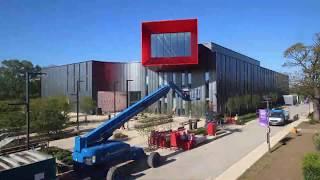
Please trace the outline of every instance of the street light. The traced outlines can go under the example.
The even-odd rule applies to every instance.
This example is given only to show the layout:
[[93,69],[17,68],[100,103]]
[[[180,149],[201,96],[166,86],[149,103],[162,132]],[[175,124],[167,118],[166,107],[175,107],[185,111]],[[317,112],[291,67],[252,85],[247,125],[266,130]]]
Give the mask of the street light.
[[27,72],[25,73],[26,87],[26,96],[25,100],[26,108],[26,115],[27,131],[27,150],[29,149],[30,137],[30,100],[29,95],[30,95],[29,91],[30,91],[29,87],[30,75],[35,75],[33,76],[40,75],[46,75],[46,73],[36,72]]
[[30,95],[29,91],[30,91],[29,87],[30,77],[32,75],[36,76],[39,75],[46,75],[46,73],[36,72],[26,72],[25,75],[25,102],[21,103],[7,104],[10,105],[25,105],[26,123],[26,128],[27,126],[26,133],[26,146],[27,150],[29,150],[30,144],[30,100],[29,95]]
[[129,89],[128,85],[129,87],[129,82],[132,82],[134,80],[126,80],[126,98],[127,96],[126,101],[126,106],[128,109],[129,105]]
[[85,82],[81,80],[77,80],[77,87],[76,94],[72,94],[70,95],[75,95],[76,97],[76,109],[77,113],[76,111],[77,115],[77,121],[76,119],[77,123],[77,130],[79,133],[79,108],[80,110],[79,105],[79,99],[80,85],[81,82]]
[[268,103],[267,104],[267,117],[268,121],[267,130],[267,138],[268,150],[270,154],[271,152],[270,139],[270,135],[271,131],[269,121],[269,101],[273,99],[272,98],[267,96],[263,96],[264,102]]
[[[130,107],[129,106],[129,86],[128,85],[130,84],[128,83],[134,80],[128,80],[127,78],[126,83],[126,108]],[[127,128],[129,131],[129,120],[127,123]]]

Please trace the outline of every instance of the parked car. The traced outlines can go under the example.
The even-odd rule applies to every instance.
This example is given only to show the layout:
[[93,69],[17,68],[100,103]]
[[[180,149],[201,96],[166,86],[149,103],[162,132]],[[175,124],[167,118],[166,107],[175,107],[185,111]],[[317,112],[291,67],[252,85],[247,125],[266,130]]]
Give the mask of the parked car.
[[271,110],[271,111],[269,115],[269,124],[272,125],[285,125],[289,120],[289,112],[281,109],[275,109]]

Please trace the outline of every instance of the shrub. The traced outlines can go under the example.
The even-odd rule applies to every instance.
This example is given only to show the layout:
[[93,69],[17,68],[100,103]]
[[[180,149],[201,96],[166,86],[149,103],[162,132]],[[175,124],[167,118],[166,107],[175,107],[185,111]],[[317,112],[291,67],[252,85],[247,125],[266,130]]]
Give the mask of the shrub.
[[259,105],[261,101],[261,99],[259,95],[253,95],[252,98],[252,104],[253,108],[257,109],[257,108]]
[[72,157],[72,153],[70,151],[58,148],[59,147],[50,147],[46,148],[41,150],[41,151],[51,155],[53,156],[63,163],[67,165],[72,165],[73,163]]
[[317,149],[318,150],[320,150],[320,133],[319,135],[318,133],[314,135],[313,138],[313,142]]
[[318,153],[309,153],[305,155],[303,161],[303,175],[305,180],[319,180],[320,178],[320,154]]
[[81,96],[80,103],[80,107],[81,111],[85,112],[87,114],[93,113],[92,112],[96,106],[96,102],[90,97],[86,96],[82,97]]
[[239,96],[235,96],[233,100],[234,100],[235,106],[235,108],[238,115],[240,113],[241,105],[242,105],[241,98]]
[[226,106],[229,112],[229,116],[230,115],[235,111],[236,105],[233,97],[229,97],[227,101]]
[[0,101],[0,129],[7,129],[8,131],[21,128],[26,124],[25,119],[25,115],[23,107],[24,106],[7,105],[14,102],[6,101]]
[[70,107],[66,98],[67,97],[49,97],[51,98],[47,98],[35,99],[31,101],[31,126],[34,131],[40,133],[45,133],[49,135],[53,133],[54,134],[56,134],[65,127],[65,125],[69,119],[68,114]]
[[242,103],[242,105],[246,108],[246,112],[250,111],[249,110],[249,106],[251,105],[251,95],[245,95],[241,97]]
[[126,135],[120,132],[118,132],[113,135],[114,139],[121,139],[128,138],[128,135]]
[[252,120],[256,119],[256,113],[250,113],[243,115],[239,116],[239,119],[241,122],[243,124]]

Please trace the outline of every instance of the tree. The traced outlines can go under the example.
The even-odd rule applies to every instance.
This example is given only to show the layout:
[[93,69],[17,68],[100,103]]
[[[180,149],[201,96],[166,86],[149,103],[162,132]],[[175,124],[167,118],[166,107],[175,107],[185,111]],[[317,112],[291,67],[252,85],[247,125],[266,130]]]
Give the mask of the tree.
[[241,100],[242,98],[242,104],[246,107],[246,111],[249,112],[249,108],[251,103],[251,96],[249,95],[246,95],[242,96]]
[[90,97],[88,96],[83,96],[85,97],[81,97],[80,102],[80,107],[81,111],[86,112],[84,113],[90,114],[94,109],[96,105],[95,101]]
[[313,116],[314,120],[320,120],[320,32],[315,35],[314,41],[312,45],[305,45],[302,43],[297,43],[288,48],[284,53],[284,57],[286,58],[286,62],[282,66],[290,67],[294,67],[298,68],[302,76],[298,79],[294,85],[299,89],[299,94],[305,95],[310,97],[312,101],[314,109]]
[[5,129],[9,131],[10,132],[20,129],[26,124],[25,119],[25,115],[22,107],[20,106],[13,106],[7,105],[11,102],[7,101],[0,101],[0,129]]
[[85,120],[86,122],[87,118],[87,115],[91,113],[94,109],[96,107],[96,103],[95,102],[92,98],[88,96],[83,96],[85,97],[81,97],[80,102],[80,107],[81,111],[85,112],[86,113]]
[[242,103],[241,98],[238,96],[234,96],[236,97],[232,97],[234,98],[235,108],[236,109],[238,114],[240,113],[240,111]]
[[261,99],[259,95],[253,95],[252,98],[252,106],[256,109],[257,109],[261,101]]
[[233,97],[229,97],[227,102],[226,105],[227,108],[229,112],[230,117],[231,115],[234,111],[236,107],[236,105]]
[[278,98],[278,94],[273,92],[271,94],[270,92],[268,96],[271,98],[271,104],[273,105],[277,102]]
[[[21,99],[24,97],[25,87],[25,72],[40,72],[41,68],[38,66],[34,66],[30,61],[22,60],[18,60],[12,59],[14,60],[5,60],[1,62],[0,69],[0,98],[1,100],[10,99]],[[40,95],[40,81],[38,80],[34,80],[30,82],[30,93],[31,97],[39,97]]]
[[67,115],[70,110],[70,105],[69,105],[66,97],[48,97],[50,98],[45,98],[33,99],[31,102],[31,121],[30,119],[32,129],[36,132],[39,133],[44,133],[48,135],[55,134],[56,134],[65,127],[66,124],[69,119],[68,115]]

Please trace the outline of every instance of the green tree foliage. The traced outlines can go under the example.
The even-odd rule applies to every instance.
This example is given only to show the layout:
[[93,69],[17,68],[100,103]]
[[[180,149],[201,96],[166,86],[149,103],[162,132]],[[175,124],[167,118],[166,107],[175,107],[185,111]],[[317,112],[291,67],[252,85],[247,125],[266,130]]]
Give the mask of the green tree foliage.
[[252,110],[256,110],[260,103],[261,99],[259,95],[245,95],[243,96],[239,96],[229,97],[227,102],[226,103],[226,108],[228,109],[229,115],[236,113],[241,114],[245,112],[247,113],[250,112],[255,112]]
[[253,95],[252,98],[252,107],[256,109],[257,109],[261,101],[261,99],[259,95]]
[[274,104],[277,102],[278,98],[279,98],[277,93],[273,92],[271,94],[270,92],[268,96],[271,98],[271,103]]
[[34,99],[31,102],[31,126],[34,131],[38,133],[44,133],[49,135],[51,134],[55,134],[57,133],[65,127],[65,125],[69,119],[68,115],[67,115],[70,110],[70,106],[66,97],[48,97],[50,98]]
[[[25,72],[40,72],[41,68],[38,66],[34,66],[30,61],[22,60],[18,60],[12,59],[14,60],[5,60],[1,62],[0,69],[0,100],[13,99],[21,99],[24,97],[25,89]],[[31,97],[40,96],[40,81],[38,80],[33,80],[31,81],[30,82],[30,93]],[[35,77],[30,77],[33,78]]]
[[242,104],[244,107],[245,109],[246,107],[246,112],[249,112],[249,109],[252,104],[251,103],[251,96],[249,95],[246,95],[242,96],[241,100],[242,98]]
[[81,111],[87,113],[85,114],[90,114],[94,109],[96,107],[96,103],[92,98],[88,96],[83,96],[85,97],[81,97],[80,102],[80,107]]
[[9,131],[13,130],[14,129],[21,129],[25,124],[25,118],[24,109],[20,106],[15,106],[7,105],[11,102],[7,101],[0,101],[0,129],[5,129]]
[[242,98],[239,96],[235,96],[234,98],[233,96],[235,105],[236,113],[238,113],[239,115],[241,107],[242,103]]
[[301,76],[296,79],[293,84],[301,95],[305,95],[311,98],[314,108],[314,113],[313,115],[315,120],[320,120],[320,33],[315,34],[314,42],[310,45],[305,45],[302,43],[297,43],[288,48],[284,53],[284,57],[287,59],[283,66],[290,67],[294,67],[299,69]]
[[233,97],[229,97],[227,102],[226,105],[227,108],[229,112],[230,117],[231,115],[235,110],[236,108],[236,105]]

